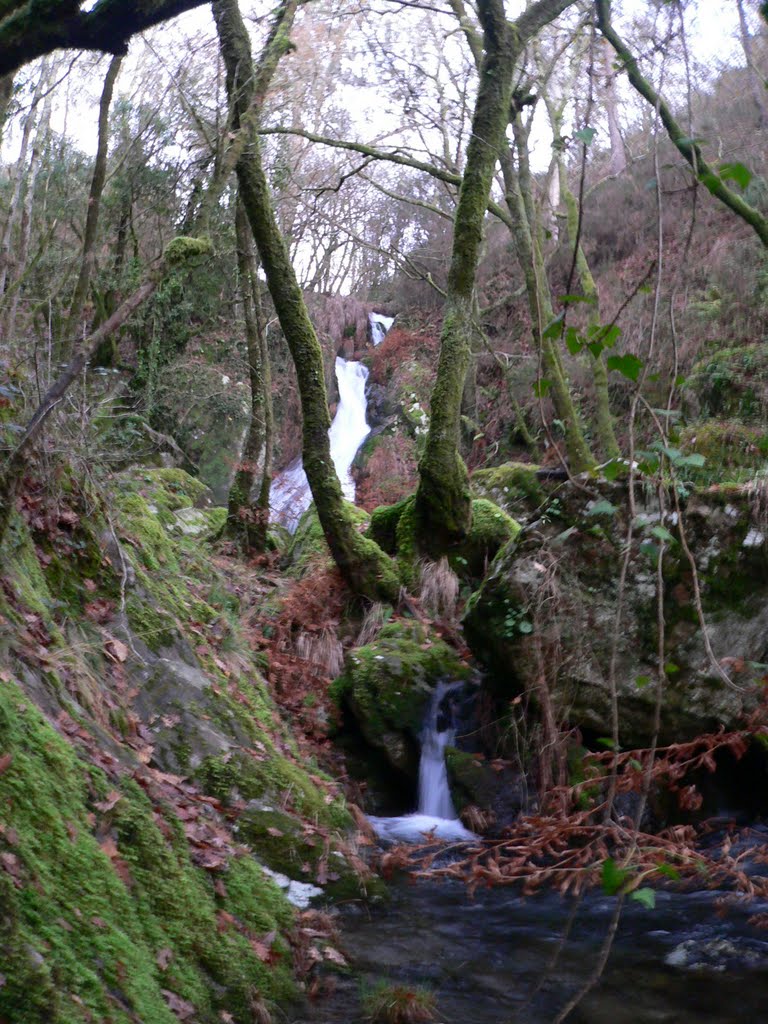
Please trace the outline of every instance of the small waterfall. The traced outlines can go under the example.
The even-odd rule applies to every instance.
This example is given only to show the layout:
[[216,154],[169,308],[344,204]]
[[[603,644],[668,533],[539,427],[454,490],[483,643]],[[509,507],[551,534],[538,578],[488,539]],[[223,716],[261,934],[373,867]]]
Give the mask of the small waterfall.
[[388,317],[378,313],[373,312],[369,314],[369,319],[371,338],[373,345],[376,346],[382,342],[394,322],[395,317]]
[[423,842],[426,834],[432,834],[437,838],[447,840],[474,839],[474,834],[466,829],[458,818],[450,795],[444,751],[455,739],[454,713],[450,695],[463,687],[465,683],[449,683],[438,683],[434,691],[421,737],[421,751],[419,768],[418,807],[416,813],[395,817],[369,817],[374,829],[379,837],[387,841],[408,842]]
[[[366,418],[367,401],[365,395],[365,386],[369,371],[362,363],[337,357],[335,367],[339,390],[339,404],[329,432],[331,455],[342,486],[344,497],[353,502],[355,497],[355,485],[350,472],[356,452],[370,431]],[[300,458],[295,460],[274,479],[270,494],[270,503],[272,518],[293,532],[312,500],[311,492]]]

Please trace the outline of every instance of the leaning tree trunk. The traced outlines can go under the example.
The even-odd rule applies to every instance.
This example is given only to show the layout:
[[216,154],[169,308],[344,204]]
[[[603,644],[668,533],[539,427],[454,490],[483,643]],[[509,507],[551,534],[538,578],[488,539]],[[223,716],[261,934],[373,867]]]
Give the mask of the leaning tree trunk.
[[[227,528],[228,535],[241,542],[245,551],[265,551],[269,510],[271,419],[270,373],[263,318],[254,263],[249,224],[242,202],[238,200],[236,212],[236,232],[239,285],[244,321],[251,394],[251,416],[242,456],[229,494]],[[251,496],[257,471],[261,466],[261,481],[257,500],[252,503]]]
[[104,80],[99,108],[97,152],[90,187],[80,266],[68,313],[62,329],[62,357],[66,362],[71,356],[79,320],[86,301],[95,259],[95,250],[99,221],[101,200],[106,179],[109,137],[109,113],[115,84],[122,62],[122,56],[115,56],[111,60]]
[[[324,378],[322,352],[274,213],[253,118],[249,117],[249,138],[236,166],[240,193],[266,276],[268,287],[297,372],[303,419],[303,455],[304,467],[322,528],[335,562],[354,591],[373,600],[397,600],[400,585],[393,564],[377,545],[359,535],[344,500],[331,457],[328,433],[330,421]],[[253,65],[248,34],[236,0],[214,0],[212,7],[227,75],[227,85],[235,128],[263,94],[280,57],[291,48],[289,33],[299,0],[287,0],[279,8],[275,23],[257,68]]]

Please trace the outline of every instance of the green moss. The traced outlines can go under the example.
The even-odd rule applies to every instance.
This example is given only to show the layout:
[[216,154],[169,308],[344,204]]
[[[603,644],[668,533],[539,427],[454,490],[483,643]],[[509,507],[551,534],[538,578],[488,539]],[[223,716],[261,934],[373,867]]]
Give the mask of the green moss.
[[[301,518],[287,552],[286,562],[291,574],[300,577],[304,575],[308,568],[321,562],[327,565],[331,565],[331,556],[316,509],[313,503]],[[368,523],[368,513],[351,503],[345,501],[344,505],[357,529]]]
[[[13,870],[0,876],[0,932],[2,936],[4,985],[0,987],[0,1015],[19,1024],[73,1024],[95,1019],[125,1024],[138,1019],[164,1024],[176,1021],[160,990],[169,990],[194,1003],[200,1022],[217,1021],[222,1010],[244,1018],[252,992],[283,1000],[294,995],[287,959],[270,967],[259,960],[243,931],[262,934],[291,927],[292,911],[279,892],[248,858],[231,860],[226,876],[226,897],[216,896],[209,874],[191,865],[183,826],[170,807],[152,804],[134,781],[123,781],[115,808],[94,820],[93,806],[114,784],[99,770],[85,766],[11,682],[0,687],[0,748],[13,759],[0,778],[0,807],[5,828],[0,845]],[[223,932],[217,926],[218,901],[223,909],[238,916],[243,929]],[[162,948],[171,952],[165,972],[156,956]],[[156,824],[158,813],[165,821],[165,835]]]
[[680,435],[680,446],[688,453],[696,453],[704,456],[706,460],[704,467],[696,472],[696,476],[705,479],[721,479],[724,474],[742,470],[752,470],[765,464],[768,453],[768,432],[760,426],[752,426],[736,421],[709,420],[685,428]]
[[344,671],[330,688],[331,697],[340,706],[348,708],[356,719],[367,741],[385,752],[391,763],[407,773],[413,772],[416,760],[416,742],[434,685],[441,679],[459,680],[468,678],[471,670],[445,642],[431,638],[420,623],[408,620],[387,623],[373,643],[352,650],[347,658]]
[[165,262],[170,266],[179,266],[194,258],[213,254],[213,246],[211,240],[206,237],[195,237],[177,236],[168,243],[163,254]]
[[541,484],[536,475],[540,467],[536,465],[516,462],[508,462],[496,467],[475,470],[471,479],[472,489],[480,498],[488,498],[510,513],[521,517],[526,516],[542,504],[546,496]]
[[456,808],[460,810],[468,805],[486,808],[492,805],[494,793],[493,786],[493,773],[489,766],[468,753],[449,746],[446,750],[446,762],[453,801]]
[[455,550],[450,553],[449,558],[453,568],[460,574],[475,579],[483,576],[489,563],[500,549],[519,534],[521,526],[497,505],[485,498],[472,500],[472,520],[470,530],[464,542]]

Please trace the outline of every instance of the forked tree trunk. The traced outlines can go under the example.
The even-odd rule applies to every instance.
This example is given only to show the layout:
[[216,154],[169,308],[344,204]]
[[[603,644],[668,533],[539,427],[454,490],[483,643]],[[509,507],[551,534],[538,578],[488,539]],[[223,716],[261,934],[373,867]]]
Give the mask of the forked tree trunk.
[[[270,293],[297,372],[303,419],[303,455],[304,467],[322,528],[335,562],[354,591],[370,599],[395,601],[399,593],[399,580],[393,564],[377,545],[359,535],[344,500],[331,457],[328,433],[330,421],[324,378],[322,353],[274,213],[253,118],[248,119],[248,143],[239,158],[236,167],[240,193],[265,272]],[[280,57],[290,49],[290,29],[297,9],[297,0],[287,0],[279,7],[273,29],[256,69],[252,61],[250,40],[236,0],[214,0],[212,6],[227,76],[227,86],[235,129],[246,112],[253,109],[253,100],[263,94]]]

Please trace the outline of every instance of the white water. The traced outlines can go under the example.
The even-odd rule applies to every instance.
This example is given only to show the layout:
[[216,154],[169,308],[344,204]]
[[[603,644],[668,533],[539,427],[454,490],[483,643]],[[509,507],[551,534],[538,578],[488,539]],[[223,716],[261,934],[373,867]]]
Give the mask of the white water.
[[[365,395],[365,385],[369,372],[362,363],[337,357],[335,366],[339,392],[339,401],[336,414],[329,431],[331,454],[346,500],[355,501],[355,485],[351,475],[351,466],[358,449],[370,431],[366,418],[367,401]],[[312,498],[307,478],[300,458],[295,460],[273,481],[270,493],[271,518],[294,532],[302,515],[310,505]]]
[[395,817],[373,817],[369,819],[378,836],[383,840],[416,843],[433,836],[443,840],[466,840],[477,838],[459,821],[451,799],[444,751],[456,738],[448,694],[462,687],[463,683],[439,683],[434,692],[421,738],[421,753],[419,770],[418,805],[416,813]]
[[394,322],[395,317],[388,317],[378,313],[373,312],[369,314],[369,322],[372,342],[375,347],[382,342]]

